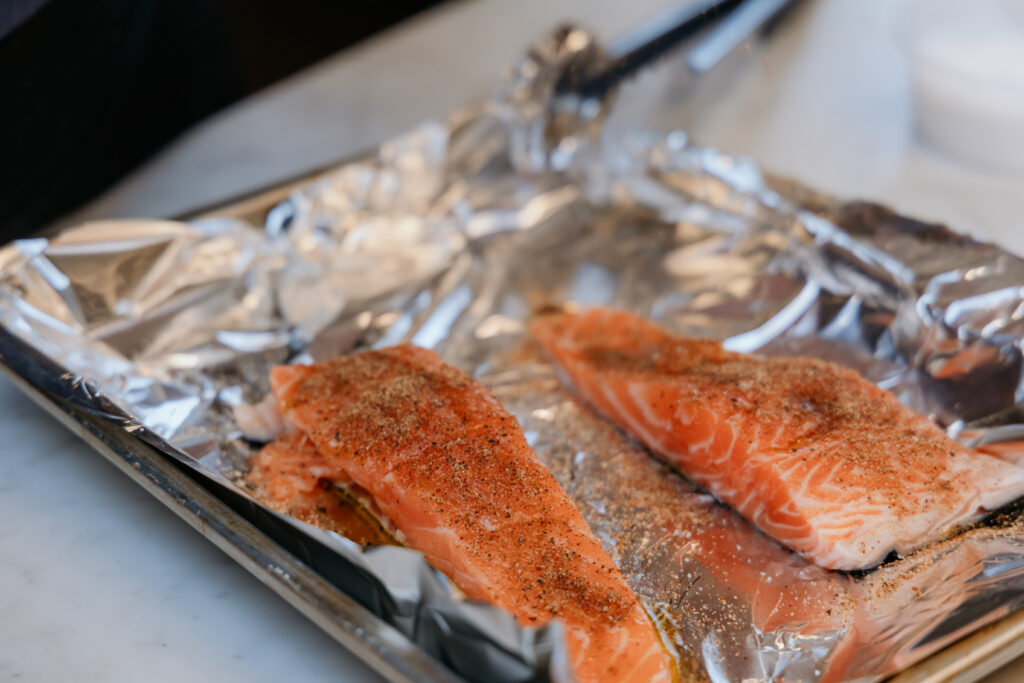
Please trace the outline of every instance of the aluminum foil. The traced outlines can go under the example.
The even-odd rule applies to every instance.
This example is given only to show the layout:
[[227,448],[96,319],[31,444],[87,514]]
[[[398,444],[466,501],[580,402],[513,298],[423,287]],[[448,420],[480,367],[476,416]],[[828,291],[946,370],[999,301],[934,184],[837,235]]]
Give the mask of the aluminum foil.
[[[601,122],[611,104],[552,95],[563,72],[600,67],[604,54],[586,32],[566,27],[535,46],[493,98],[425,125],[299,189],[255,225],[224,217],[191,222],[142,221],[90,223],[53,237],[17,241],[0,251],[0,323],[68,369],[56,382],[63,392],[244,497],[247,460],[256,447],[235,425],[234,408],[263,399],[272,364],[323,359],[357,348],[412,340],[476,375],[516,414],[534,448],[575,502],[659,624],[679,648],[685,673],[718,681],[877,681],[1024,603],[1024,518],[1015,507],[968,531],[867,572],[824,571],[778,545],[589,411],[562,388],[525,334],[529,316],[549,306],[612,306],[641,312],[681,334],[720,338],[733,351],[817,356],[853,367],[970,445],[1015,461],[1024,457],[1024,261],[995,247],[864,204],[845,204],[762,174],[753,162],[689,144],[685,135],[606,129]],[[566,677],[559,625],[527,631],[497,609],[468,603],[414,551],[386,546],[367,551],[334,534],[294,521],[296,534],[329,545],[349,570],[348,592],[470,680],[519,681]]]

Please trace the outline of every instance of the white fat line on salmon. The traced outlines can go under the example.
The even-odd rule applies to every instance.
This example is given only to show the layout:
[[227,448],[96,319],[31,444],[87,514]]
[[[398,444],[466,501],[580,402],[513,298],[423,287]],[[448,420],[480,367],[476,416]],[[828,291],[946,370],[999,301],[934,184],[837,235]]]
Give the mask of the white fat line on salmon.
[[668,431],[673,427],[671,420],[661,419],[653,410],[650,402],[642,395],[643,386],[637,383],[629,383],[627,391],[633,402],[640,410],[644,418],[656,426]]
[[[650,409],[648,403],[639,401],[631,390],[632,384],[626,384],[626,391],[621,392],[625,399],[619,401],[617,394],[611,398],[617,409],[624,413],[630,420],[632,425],[643,425],[649,414]],[[650,447],[655,451],[666,451],[665,441],[659,437],[652,442],[648,441]],[[606,395],[609,390],[609,385],[605,385],[604,390]],[[643,432],[651,439],[650,432]],[[658,427],[661,423],[654,423],[653,427]]]
[[721,422],[717,414],[709,410],[701,409],[705,414],[704,421],[711,425],[708,437],[702,441],[689,443],[688,442],[687,447],[690,453],[701,452],[705,455],[709,464],[714,464],[727,463],[731,459],[732,453],[723,449],[717,449],[717,458],[715,450],[711,450],[717,438],[719,433]]
[[681,426],[686,427],[692,425],[694,418],[694,413],[690,406],[689,406],[684,403],[679,403],[673,416],[675,419]]
[[628,412],[619,400],[610,383],[598,388],[600,389],[613,411],[618,413],[621,418],[625,421],[630,431],[651,447],[657,450],[665,450],[666,448],[662,440],[649,432],[637,421],[635,417]]

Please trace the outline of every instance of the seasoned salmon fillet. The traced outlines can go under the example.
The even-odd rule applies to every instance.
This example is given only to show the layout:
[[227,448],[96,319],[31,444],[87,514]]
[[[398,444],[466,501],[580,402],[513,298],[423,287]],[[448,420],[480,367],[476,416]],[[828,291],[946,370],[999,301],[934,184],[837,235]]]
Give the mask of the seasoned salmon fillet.
[[537,318],[531,330],[571,386],[591,405],[770,536],[828,569],[852,570],[873,567],[891,551],[903,554],[935,540],[1024,494],[1024,470],[957,444],[932,422],[903,406],[895,397],[847,369],[811,358],[764,358],[725,351],[718,341],[678,338],[635,314],[599,309],[577,315],[555,314]]
[[523,625],[540,625],[558,618],[565,626],[572,669],[578,681],[672,681],[673,665],[652,622],[575,507],[526,442],[517,422],[480,383],[444,362],[433,352],[409,345],[351,355],[315,365],[275,367],[271,375],[272,389],[283,417],[311,442],[318,452],[366,492],[408,546],[423,552],[430,563],[451,578],[467,596],[505,608]]

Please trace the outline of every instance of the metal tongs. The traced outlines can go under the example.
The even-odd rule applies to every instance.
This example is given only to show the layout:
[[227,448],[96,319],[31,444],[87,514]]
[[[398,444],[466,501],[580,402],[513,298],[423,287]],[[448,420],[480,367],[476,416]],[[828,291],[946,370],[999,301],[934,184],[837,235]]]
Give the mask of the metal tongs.
[[687,69],[691,75],[698,76],[707,72],[756,33],[771,31],[800,0],[702,0],[659,14],[617,39],[607,50],[607,59],[598,70],[583,73],[571,69],[566,71],[556,85],[556,94],[575,95],[582,100],[603,100],[622,82],[691,39],[699,37],[686,53]]

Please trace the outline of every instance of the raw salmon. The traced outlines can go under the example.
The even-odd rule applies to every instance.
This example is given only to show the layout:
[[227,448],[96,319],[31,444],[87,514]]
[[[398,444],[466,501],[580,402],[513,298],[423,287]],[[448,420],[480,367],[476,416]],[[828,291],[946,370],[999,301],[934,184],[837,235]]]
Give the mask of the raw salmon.
[[565,625],[572,669],[579,681],[669,681],[674,667],[652,622],[575,507],[526,442],[517,422],[480,383],[444,362],[433,352],[407,345],[347,356],[317,365],[276,367],[271,373],[272,388],[283,416],[313,443],[320,455],[338,465],[341,472],[367,491],[382,514],[395,526],[408,546],[420,550],[432,564],[451,578],[469,597],[504,607],[524,625],[540,625],[558,617]]
[[893,550],[903,554],[941,537],[1024,494],[1024,470],[960,446],[930,421],[901,405],[895,397],[847,369],[811,358],[764,358],[728,352],[717,341],[679,338],[631,313],[597,309],[580,315],[555,314],[539,318],[532,327],[533,334],[577,391],[598,410],[775,539],[826,568],[848,570],[872,567]]

